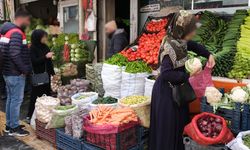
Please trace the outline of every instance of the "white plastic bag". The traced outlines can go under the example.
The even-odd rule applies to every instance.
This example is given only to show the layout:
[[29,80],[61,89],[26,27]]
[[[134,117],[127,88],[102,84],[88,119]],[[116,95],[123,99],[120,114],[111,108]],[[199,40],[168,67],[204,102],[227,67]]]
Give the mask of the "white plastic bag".
[[36,110],[35,108],[31,118],[30,124],[33,129],[36,130],[36,121],[35,123],[36,117]]
[[240,132],[234,140],[227,144],[227,148],[228,147],[233,150],[250,150],[250,148],[248,148],[245,144],[244,146],[243,137],[250,134],[250,131],[246,131],[244,132]]
[[92,32],[96,31],[96,25],[97,19],[94,13],[94,12],[93,10],[87,19],[86,23],[86,27],[88,31],[92,31]]
[[94,101],[98,98],[98,93],[94,92],[85,92],[81,93],[78,93],[74,95],[71,97],[72,103],[72,104],[77,105],[80,109],[84,109],[87,105],[88,107],[88,104]]
[[[53,128],[60,128],[65,127],[65,117],[69,116],[74,113],[78,111],[78,107],[74,105],[70,105],[73,107],[68,109],[63,110],[53,109],[52,114],[52,118],[48,123],[46,126],[46,129]],[[70,107],[68,106],[58,106],[61,107]]]
[[37,98],[35,105],[36,114],[36,118],[40,121],[44,123],[48,123],[51,119],[52,115],[52,111],[55,107],[60,105],[60,100],[58,98],[54,98],[49,96],[44,95],[44,96]]
[[104,62],[101,74],[102,79],[103,83],[103,86],[105,93],[104,97],[110,96],[115,98],[119,99],[121,95],[120,90],[121,90],[122,72],[122,71],[124,68],[114,65],[110,65],[105,63]]
[[121,98],[123,98],[127,96],[136,95],[144,95],[145,79],[148,75],[148,73],[128,73],[124,71],[122,73],[121,91]]
[[145,85],[144,96],[148,96],[151,97],[153,88],[155,81],[156,80],[150,80],[152,79],[145,78]]

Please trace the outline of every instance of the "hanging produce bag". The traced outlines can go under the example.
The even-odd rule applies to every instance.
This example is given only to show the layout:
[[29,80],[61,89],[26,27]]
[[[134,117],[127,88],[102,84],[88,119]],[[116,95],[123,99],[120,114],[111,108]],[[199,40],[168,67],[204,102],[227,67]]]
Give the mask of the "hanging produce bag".
[[145,83],[144,96],[148,96],[151,97],[153,88],[155,81],[154,79],[149,79],[149,77],[148,77],[146,78],[145,79]]
[[103,83],[103,86],[105,93],[104,97],[110,96],[116,98],[120,98],[121,96],[120,90],[121,90],[122,72],[123,68],[116,65],[111,65],[104,63],[103,66],[101,74],[102,79]]
[[231,142],[227,144],[227,148],[228,147],[232,150],[250,150],[250,131],[246,131],[244,132],[240,132],[235,139],[231,141]]
[[46,129],[53,128],[60,128],[65,127],[65,117],[69,116],[74,113],[77,112],[78,108],[76,105],[70,105],[66,106],[57,106],[57,107],[53,109],[52,113],[52,117],[50,121],[46,126]]
[[128,73],[124,71],[122,73],[121,91],[121,98],[132,95],[144,95],[145,81],[145,79],[148,75],[148,73]]
[[96,23],[97,19],[94,13],[94,11],[92,11],[90,15],[89,15],[87,20],[86,23],[86,27],[88,31],[92,31],[92,32],[96,31]]
[[60,101],[59,99],[44,95],[44,96],[37,98],[35,105],[36,117],[40,122],[47,123],[51,120],[52,114],[52,110],[56,107],[60,105]]
[[206,87],[210,87],[215,85],[213,85],[212,77],[211,72],[212,74],[212,70],[206,66],[203,71],[201,71],[198,75],[190,77],[189,80],[189,81],[195,92],[197,98],[199,98],[203,97],[205,93]]
[[225,144],[231,141],[234,137],[232,133],[227,126],[227,125],[226,121],[222,117],[209,113],[207,113],[205,112],[195,116],[192,120],[191,123],[186,126],[184,130],[184,134],[186,134],[190,137],[196,142],[201,145],[210,145],[221,144]]

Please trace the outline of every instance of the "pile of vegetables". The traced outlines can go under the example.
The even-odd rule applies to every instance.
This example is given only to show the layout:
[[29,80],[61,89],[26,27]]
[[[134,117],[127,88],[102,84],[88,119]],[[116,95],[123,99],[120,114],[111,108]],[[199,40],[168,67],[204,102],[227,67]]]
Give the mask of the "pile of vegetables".
[[248,17],[245,18],[245,22],[242,26],[241,24],[241,36],[238,42],[237,43],[237,50],[236,55],[234,59],[234,64],[230,73],[229,72],[229,76],[233,78],[237,78],[241,79],[244,78],[248,78],[250,75],[250,45],[249,47],[250,39],[250,10],[248,16]]
[[[227,23],[219,16],[213,13],[208,11],[203,11],[200,18],[200,21],[202,25],[197,31],[197,34],[194,40],[204,45],[210,52],[216,56],[216,52],[217,53],[222,50],[222,45],[224,36],[226,32],[227,27]],[[227,66],[222,66],[222,64],[217,63],[217,64],[215,67],[213,74],[216,76],[224,75],[225,73],[224,71],[220,71],[217,67],[223,68]],[[218,59],[216,58],[217,61],[220,61],[220,56]]]
[[91,103],[93,104],[110,104],[117,103],[118,100],[115,98],[108,96],[109,97],[99,98],[96,100]]
[[151,20],[151,22],[150,20],[146,26],[146,30],[149,32],[158,32],[164,29],[166,26],[168,22],[169,21],[165,18],[166,19],[156,19],[158,20],[154,19]]
[[120,103],[128,105],[134,105],[143,103],[149,101],[149,97],[143,96],[130,96],[123,98],[120,102]]
[[74,96],[74,99],[79,101],[85,99],[89,97],[91,97],[97,95],[93,92],[94,93],[90,92],[89,93],[85,92],[87,93],[80,93],[76,95],[78,96]]
[[185,67],[188,72],[191,73],[191,74],[200,70],[202,70],[202,64],[200,60],[201,59],[195,58],[190,58],[192,59],[188,59],[185,63]]
[[245,146],[247,146],[250,150],[250,135],[247,135],[243,137],[243,141]]
[[90,122],[95,125],[113,125],[117,126],[131,122],[137,122],[138,120],[138,118],[134,110],[130,108],[117,108],[101,106],[101,105],[95,109],[89,112],[90,118]]
[[77,65],[76,65],[72,63],[67,63],[63,65],[62,65],[60,69],[61,71],[62,76],[67,77],[72,76],[76,76],[78,73],[77,69]]
[[71,44],[70,57],[71,62],[86,61],[88,57],[88,52],[86,51],[86,47],[85,43],[82,42],[78,44]]
[[216,118],[212,116],[202,116],[202,117],[198,119],[197,124],[200,131],[205,137],[215,138],[218,137],[218,136],[222,130],[223,125],[222,124],[222,120],[220,118]]
[[71,103],[71,96],[72,96],[77,93],[79,92],[83,92],[87,91],[89,85],[89,81],[88,80],[80,79],[76,79],[71,81],[71,84],[63,86],[61,86],[58,90],[58,97],[60,100],[61,105],[70,105]]
[[61,77],[61,75],[59,74],[57,74],[51,77],[51,88],[53,92],[57,92],[57,91],[62,84]]
[[122,55],[120,54],[116,54],[114,55],[110,58],[105,61],[105,63],[112,65],[116,65],[122,67],[122,66],[126,66],[127,62],[128,64],[128,59]]
[[245,10],[237,10],[236,12],[231,19],[231,20],[228,24],[228,28],[226,31],[226,33],[223,39],[222,50],[216,53],[215,58],[216,56],[216,62],[217,64],[213,71],[214,73],[214,75],[221,76],[226,76],[233,77],[229,74],[228,76],[228,72],[231,71],[232,67],[234,63],[234,59],[236,51],[236,45],[238,40],[240,36],[240,27],[243,23],[247,15],[247,11]]
[[135,61],[133,62],[128,62],[126,65],[126,67],[125,72],[130,73],[145,73],[143,72],[151,73],[152,71],[151,69],[145,62],[141,61]]
[[138,43],[138,47],[132,47],[122,51],[121,54],[127,58],[128,58],[129,61],[142,60],[148,64],[158,64],[158,55],[160,47],[162,40],[166,34],[166,30],[164,29],[157,33],[143,33],[141,37],[139,38]]

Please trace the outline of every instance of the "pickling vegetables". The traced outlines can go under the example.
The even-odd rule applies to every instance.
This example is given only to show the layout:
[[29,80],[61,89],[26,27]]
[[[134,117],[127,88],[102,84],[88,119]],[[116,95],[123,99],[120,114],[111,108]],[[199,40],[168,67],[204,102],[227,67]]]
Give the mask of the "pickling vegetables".
[[214,105],[220,102],[222,98],[222,94],[219,90],[214,87],[207,87],[205,91],[205,95],[208,103],[213,106]]
[[243,137],[243,141],[245,146],[247,146],[250,150],[250,135],[247,135]]
[[202,64],[200,60],[201,59],[196,58],[192,58],[188,60],[185,62],[185,67],[188,72],[192,74],[193,73],[198,71],[202,69]]
[[146,102],[150,100],[149,97],[143,96],[130,96],[123,98],[120,102],[120,103],[128,105],[133,105],[140,104]]
[[116,65],[122,67],[122,66],[126,66],[126,65],[128,61],[128,59],[122,55],[120,54],[116,54],[114,55],[110,58],[105,61],[105,63],[112,65]]
[[146,72],[149,73],[153,71],[151,69],[145,62],[141,61],[135,61],[133,62],[128,62],[126,65],[126,67],[125,72],[130,73],[142,73]]
[[113,125],[117,126],[123,124],[128,123],[133,121],[136,122],[138,121],[138,118],[134,110],[130,108],[117,108],[102,106],[101,105],[96,108],[98,109],[95,109],[89,112],[90,118],[90,122],[95,125]]
[[109,97],[99,98],[96,100],[91,103],[93,104],[110,104],[117,103],[118,100],[115,98],[108,96]]

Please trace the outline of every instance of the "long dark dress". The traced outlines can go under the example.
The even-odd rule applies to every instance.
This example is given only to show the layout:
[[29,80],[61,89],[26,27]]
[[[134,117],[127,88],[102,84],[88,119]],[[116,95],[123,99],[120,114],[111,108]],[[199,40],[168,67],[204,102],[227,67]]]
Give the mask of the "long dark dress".
[[[169,86],[168,82],[171,82],[173,84],[179,84],[184,82],[188,80],[189,74],[185,72],[185,68],[181,67],[173,70],[173,66],[169,56],[165,56],[161,65],[161,72],[154,85],[152,96],[151,109],[150,132],[150,150],[184,150],[182,135],[184,127],[189,123],[189,112],[188,105],[179,107],[173,102],[172,98],[171,89]],[[198,55],[203,56],[208,58],[210,54],[204,47],[194,42],[190,41],[188,44],[188,50],[191,50],[198,54]]]

